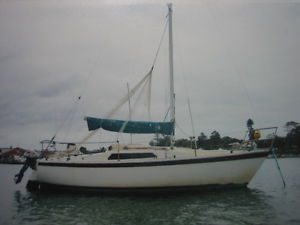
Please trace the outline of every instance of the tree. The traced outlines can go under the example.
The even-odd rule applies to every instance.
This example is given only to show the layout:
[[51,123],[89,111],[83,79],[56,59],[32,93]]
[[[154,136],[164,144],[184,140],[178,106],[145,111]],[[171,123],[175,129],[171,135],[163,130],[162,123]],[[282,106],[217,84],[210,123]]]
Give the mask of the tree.
[[202,132],[201,132],[199,137],[198,135],[198,140],[204,141],[207,140],[207,136]]
[[231,145],[230,147],[230,144],[240,142],[240,140],[235,138],[232,138],[228,136],[224,136],[224,138],[223,136],[221,141],[222,145],[222,148],[228,149],[232,147]]
[[221,139],[221,137],[218,131],[213,131],[210,136],[210,140],[215,143],[218,144],[216,143],[220,143]]
[[218,131],[213,131],[210,136],[209,144],[209,148],[212,149],[216,149],[221,147],[221,137]]
[[200,149],[201,148],[205,149],[207,146],[208,141],[207,140],[207,136],[202,132],[201,132],[199,137],[198,135],[197,145]]
[[164,136],[160,137],[157,135],[155,135],[154,139],[150,141],[149,145],[150,144],[152,146],[170,146],[171,141],[170,136]]
[[290,133],[300,125],[298,122],[290,121],[286,123],[284,127],[285,127],[285,131],[286,130],[288,134]]
[[298,122],[290,121],[285,124],[285,128],[287,132],[286,141],[287,147],[290,149],[295,148],[299,148],[300,146],[300,124]]
[[190,148],[191,146],[191,141],[187,139],[179,139],[175,141],[175,146],[178,147],[185,147]]

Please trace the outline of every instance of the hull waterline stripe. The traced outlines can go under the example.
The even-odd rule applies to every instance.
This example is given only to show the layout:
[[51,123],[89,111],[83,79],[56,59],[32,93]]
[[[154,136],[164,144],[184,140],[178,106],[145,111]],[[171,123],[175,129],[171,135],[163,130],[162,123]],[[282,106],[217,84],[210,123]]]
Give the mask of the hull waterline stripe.
[[243,154],[235,155],[234,154],[227,156],[211,157],[203,158],[187,159],[177,160],[175,159],[162,161],[130,162],[124,162],[100,163],[81,163],[59,162],[39,162],[38,164],[39,166],[62,167],[69,167],[92,168],[101,168],[124,167],[148,167],[159,166],[180,165],[191,164],[206,163],[217,162],[237,160],[266,157],[269,153],[269,151],[262,151],[264,152],[259,152]]
[[243,183],[237,184],[233,183],[225,184],[212,184],[206,185],[184,186],[175,186],[153,187],[134,187],[130,188],[118,187],[100,187],[78,186],[61,185],[42,182],[28,180],[27,189],[30,191],[48,191],[52,192],[61,191],[67,191],[67,193],[73,192],[77,193],[78,192],[97,192],[117,194],[117,193],[122,194],[132,193],[135,195],[139,193],[141,194],[146,193],[162,193],[166,192],[169,194],[173,192],[178,192],[182,191],[186,193],[186,191],[201,191],[219,189],[228,189],[246,187],[248,183]]

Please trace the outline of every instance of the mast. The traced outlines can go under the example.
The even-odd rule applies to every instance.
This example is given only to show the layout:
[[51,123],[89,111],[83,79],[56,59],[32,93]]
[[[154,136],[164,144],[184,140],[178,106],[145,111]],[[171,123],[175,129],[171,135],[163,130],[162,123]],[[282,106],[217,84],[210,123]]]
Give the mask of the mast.
[[[167,4],[168,8],[168,13],[169,31],[169,63],[170,81],[170,121],[174,123],[174,128],[175,126],[175,101],[174,82],[174,77],[173,72],[174,74],[173,57],[173,39],[172,20],[172,3],[168,3],[170,4]],[[171,148],[173,147],[174,143],[174,131],[173,134],[171,136]]]

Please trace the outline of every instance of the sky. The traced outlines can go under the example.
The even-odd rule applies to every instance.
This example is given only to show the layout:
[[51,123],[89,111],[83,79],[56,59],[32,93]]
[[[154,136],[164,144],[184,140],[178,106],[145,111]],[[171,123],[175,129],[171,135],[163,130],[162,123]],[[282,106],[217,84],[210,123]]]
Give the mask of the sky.
[[[127,83],[131,88],[148,72],[152,65],[165,24],[167,11],[166,0],[145,1],[45,0],[0,0],[0,147],[17,146],[30,149],[40,149],[40,140],[50,139],[55,133],[58,141],[79,141],[89,133],[83,116],[104,117],[127,92]],[[279,135],[285,135],[284,124],[289,121],[300,122],[300,1],[267,0],[263,1],[213,0],[202,1],[173,1],[174,59],[174,67],[176,102],[176,138],[183,138],[193,135],[187,100],[190,99],[193,122],[196,137],[203,131],[208,137],[215,129],[223,136],[244,138],[247,118],[253,118],[255,128],[277,126]],[[153,121],[163,121],[168,107],[168,40],[166,35],[163,40],[152,78],[152,88],[151,113]],[[146,120],[146,95],[141,95],[134,107],[134,116],[139,120]],[[92,140],[99,141],[119,139],[124,142],[128,141],[128,136],[99,131]],[[128,119],[128,105],[113,116],[117,119]],[[134,135],[135,142],[148,142],[154,135]]]

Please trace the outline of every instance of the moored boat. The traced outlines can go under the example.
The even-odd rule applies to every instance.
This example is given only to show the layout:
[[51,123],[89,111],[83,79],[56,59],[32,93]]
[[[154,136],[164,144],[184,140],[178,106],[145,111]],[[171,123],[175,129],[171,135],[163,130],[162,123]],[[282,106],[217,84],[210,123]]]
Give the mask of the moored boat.
[[[170,188],[183,188],[206,187],[210,188],[222,186],[244,186],[248,184],[258,170],[269,153],[269,150],[256,150],[253,144],[256,140],[251,140],[250,148],[231,151],[227,150],[212,150],[208,151],[197,149],[178,148],[174,146],[175,122],[175,98],[173,72],[173,50],[172,27],[172,5],[168,3],[169,49],[170,81],[170,103],[169,112],[170,120],[166,122],[138,121],[126,120],[111,119],[112,115],[134,95],[136,94],[137,90],[151,80],[154,65],[142,80],[128,92],[128,93],[105,118],[85,117],[90,133],[80,142],[71,145],[64,151],[36,160],[35,165],[31,166],[33,172],[27,186],[31,189],[66,188],[89,190],[130,190],[145,189],[150,190]],[[100,129],[113,132],[135,134],[160,134],[170,136],[170,147],[131,145],[120,144],[118,140],[113,144],[97,152],[88,152],[83,146],[88,139]],[[50,144],[54,141],[55,135],[50,142]]]
[[261,165],[269,152],[260,150],[254,151],[202,150],[197,150],[197,157],[194,156],[194,150],[183,148],[169,148],[122,145],[115,144],[104,152],[91,154],[84,154],[44,159],[39,160],[36,168],[29,183],[30,186],[37,186],[41,189],[51,187],[95,190],[108,189],[112,190],[137,189],[177,188],[198,187],[208,187],[212,188],[220,186],[243,186],[247,185]]

